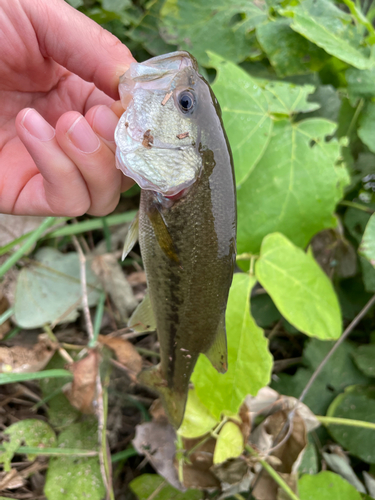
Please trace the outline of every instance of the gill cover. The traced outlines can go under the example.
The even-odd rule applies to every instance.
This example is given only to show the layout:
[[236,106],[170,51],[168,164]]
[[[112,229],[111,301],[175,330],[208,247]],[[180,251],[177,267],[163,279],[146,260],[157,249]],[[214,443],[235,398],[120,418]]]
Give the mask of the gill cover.
[[202,162],[197,146],[197,142],[199,133],[195,117],[199,104],[199,96],[195,85],[198,78],[196,61],[187,53],[181,51],[153,58],[143,63],[132,63],[129,69],[120,79],[119,89],[122,103],[126,110],[120,119],[115,132],[115,141],[117,145],[116,158],[116,165],[126,175],[134,179],[142,189],[155,191],[165,196],[174,196],[193,184],[201,172]]

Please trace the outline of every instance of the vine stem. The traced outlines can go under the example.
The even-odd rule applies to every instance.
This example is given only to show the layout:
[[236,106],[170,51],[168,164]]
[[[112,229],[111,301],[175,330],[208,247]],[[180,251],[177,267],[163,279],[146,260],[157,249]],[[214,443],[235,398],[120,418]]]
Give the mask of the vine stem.
[[340,205],[349,207],[363,211],[367,213],[372,214],[374,213],[374,210],[369,207],[366,207],[366,206],[359,203],[354,202],[347,200],[343,200],[338,203]]
[[268,462],[260,457],[258,453],[249,445],[247,444],[245,447],[248,452],[252,455],[257,458],[259,462],[262,466],[274,480],[283,490],[287,494],[291,500],[299,500],[299,498],[292,490],[282,478]]
[[316,419],[324,425],[331,425],[329,424],[338,425],[343,425],[368,429],[375,430],[375,423],[371,422],[350,419],[344,418],[325,416],[315,416]]
[[328,361],[334,353],[343,342],[347,338],[354,328],[368,312],[370,308],[374,305],[375,301],[375,295],[374,295],[348,326],[345,330],[342,335],[337,341],[332,348],[324,358],[318,366],[305,387],[300,396],[296,404],[295,408],[297,408],[298,404],[304,400],[307,394],[311,387],[314,383],[324,367]]

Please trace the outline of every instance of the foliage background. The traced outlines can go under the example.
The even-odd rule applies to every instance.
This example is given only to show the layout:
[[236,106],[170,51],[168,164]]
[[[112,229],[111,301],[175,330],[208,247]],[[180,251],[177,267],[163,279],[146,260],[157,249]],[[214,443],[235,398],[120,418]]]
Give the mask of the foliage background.
[[[212,85],[220,103],[234,158],[238,200],[238,270],[230,294],[227,316],[229,351],[229,370],[225,376],[219,376],[202,356],[193,375],[196,395],[214,427],[223,415],[236,416],[245,397],[270,383],[279,393],[299,397],[312,374],[344,329],[358,314],[375,293],[375,166],[375,32],[373,26],[375,8],[369,0],[363,2],[319,0],[205,0],[152,0],[148,2],[125,0],[68,0],[72,5],[113,33],[128,46],[137,60],[180,49],[187,50],[197,58],[202,73]],[[375,369],[374,313],[370,310],[330,359],[307,395],[305,402],[316,415],[342,417],[375,424],[375,404],[373,388]],[[299,482],[300,499],[323,498],[328,485],[334,485],[337,498],[358,499],[375,495],[373,483],[375,430],[333,425],[315,433],[309,445],[309,461],[301,470],[308,471]],[[325,456],[331,444],[339,445],[348,455],[349,476]],[[132,486],[140,498],[147,498],[158,485],[159,477],[140,476]],[[58,499],[52,485],[62,465],[52,460],[47,479],[46,497]],[[91,448],[90,434],[85,427],[82,437],[85,449]],[[59,441],[74,444],[73,436],[59,434]],[[195,491],[177,498],[200,498]],[[335,473],[317,473],[328,465]],[[98,465],[82,462],[93,470]],[[26,309],[18,304],[19,316]],[[165,498],[171,498],[172,492],[165,492]]]

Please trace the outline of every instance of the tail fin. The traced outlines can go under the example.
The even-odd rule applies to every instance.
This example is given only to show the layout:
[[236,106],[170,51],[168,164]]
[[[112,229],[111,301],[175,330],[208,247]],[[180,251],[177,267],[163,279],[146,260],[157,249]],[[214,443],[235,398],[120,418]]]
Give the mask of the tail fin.
[[167,382],[163,377],[158,366],[152,367],[154,368],[144,370],[137,376],[140,383],[145,385],[156,391],[160,396],[163,406],[170,421],[174,428],[178,429],[182,422],[186,404],[188,389],[184,393],[168,387]]

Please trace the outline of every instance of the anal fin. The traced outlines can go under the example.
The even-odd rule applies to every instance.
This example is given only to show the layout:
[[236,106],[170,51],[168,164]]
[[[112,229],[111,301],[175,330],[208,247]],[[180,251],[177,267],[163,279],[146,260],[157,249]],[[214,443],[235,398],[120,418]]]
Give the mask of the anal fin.
[[132,249],[136,243],[138,239],[139,225],[139,212],[138,212],[133,220],[130,225],[129,228],[128,232],[125,239],[122,256],[122,260],[124,260],[128,254]]
[[143,332],[152,331],[156,330],[156,322],[152,308],[150,299],[148,291],[143,300],[137,307],[131,316],[128,322],[128,327],[132,328],[136,332]]
[[227,342],[225,324],[225,313],[223,313],[220,320],[216,336],[213,343],[208,350],[204,353],[211,363],[216,370],[220,373],[226,373],[228,365],[227,360]]

